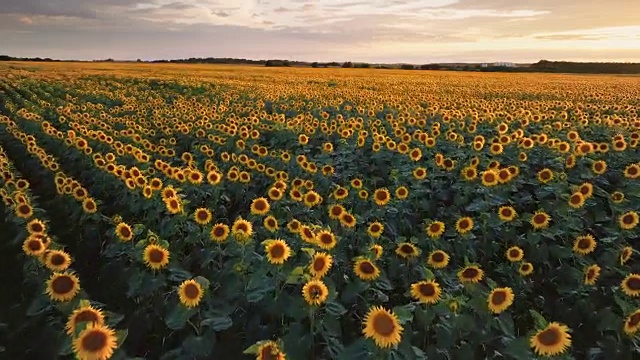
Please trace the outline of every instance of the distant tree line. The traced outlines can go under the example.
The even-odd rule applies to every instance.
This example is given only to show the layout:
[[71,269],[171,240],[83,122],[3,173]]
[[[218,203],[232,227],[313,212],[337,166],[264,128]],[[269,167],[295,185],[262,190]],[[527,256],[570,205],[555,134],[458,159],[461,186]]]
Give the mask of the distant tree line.
[[[162,63],[207,64],[238,64],[274,67],[309,66],[313,68],[363,68],[417,70],[438,70],[492,72],[540,72],[563,73],[577,73],[640,74],[640,63],[580,62],[552,61],[542,60],[529,66],[495,66],[488,64],[483,66],[479,64],[443,64],[435,63],[419,65],[405,64],[398,65],[372,64],[361,62],[308,62],[273,59],[267,60],[256,60],[236,58],[220,58],[208,57],[206,58],[193,58],[144,61],[138,58],[136,62]],[[38,57],[31,58],[0,55],[0,61],[58,62],[62,60]],[[94,60],[92,62],[115,62],[114,58]]]

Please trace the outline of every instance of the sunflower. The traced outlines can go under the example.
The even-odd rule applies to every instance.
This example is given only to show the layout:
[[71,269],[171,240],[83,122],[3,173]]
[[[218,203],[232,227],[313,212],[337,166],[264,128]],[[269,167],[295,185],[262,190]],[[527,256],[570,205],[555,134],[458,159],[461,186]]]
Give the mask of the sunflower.
[[404,186],[400,186],[395,190],[395,194],[398,199],[402,200],[407,198],[409,194],[409,190]]
[[640,275],[632,273],[625,277],[621,283],[621,287],[623,292],[629,296],[634,297],[640,297]]
[[238,242],[242,243],[246,243],[252,237],[253,233],[253,228],[252,223],[239,217],[235,221],[232,226],[231,231],[234,237]]
[[79,333],[78,337],[73,340],[73,348],[78,359],[83,360],[105,360],[111,358],[115,349],[117,348],[117,338],[114,331],[107,326],[90,323],[86,328]]
[[367,281],[375,280],[379,276],[380,272],[378,268],[372,261],[365,258],[360,258],[356,260],[353,268],[356,275],[361,279]]
[[49,298],[55,301],[64,302],[68,301],[74,298],[80,290],[80,283],[78,277],[74,274],[70,272],[64,272],[62,273],[54,272],[47,281],[46,291],[45,291]]
[[373,339],[376,345],[381,348],[389,348],[398,345],[401,340],[403,329],[402,325],[400,325],[398,318],[394,313],[380,306],[375,306],[370,308],[364,319],[364,326],[363,333],[366,338]]
[[569,206],[573,208],[581,208],[584,204],[586,199],[585,198],[583,194],[579,192],[575,192],[569,197],[568,202]]
[[33,219],[29,223],[28,222],[26,227],[29,234],[34,235],[40,235],[44,234],[46,230],[46,226],[43,222],[38,219]]
[[398,244],[398,245],[395,251],[397,255],[398,255],[403,258],[408,259],[416,257],[420,254],[420,251],[414,244],[406,242],[405,242]]
[[626,334],[630,335],[634,335],[640,328],[640,309],[637,309],[626,318],[625,321],[623,329]]
[[456,222],[456,231],[460,234],[464,234],[472,230],[474,226],[474,222],[472,218],[470,217],[461,217],[463,218],[459,218]]
[[504,287],[502,288],[494,288],[490,293],[487,300],[489,309],[492,313],[497,314],[501,313],[513,304],[514,300],[514,295],[513,290],[509,287]]
[[309,268],[310,273],[316,278],[321,278],[325,276],[331,268],[333,263],[333,259],[331,255],[327,253],[323,252],[316,252],[313,256],[310,263]]
[[263,221],[263,225],[268,231],[273,232],[277,231],[279,227],[277,219],[273,216],[269,215],[270,216],[265,217]]
[[383,206],[387,204],[390,200],[391,199],[389,191],[385,188],[380,188],[382,189],[376,189],[374,193],[374,199],[376,204],[380,206]]
[[476,283],[480,281],[484,276],[484,271],[477,266],[467,266],[460,270],[457,274],[458,279],[462,283]]
[[497,185],[499,181],[498,174],[495,170],[491,169],[490,169],[483,171],[481,175],[483,185],[488,187]]
[[571,336],[569,333],[569,328],[565,325],[555,322],[551,322],[543,329],[536,332],[530,339],[530,345],[534,350],[535,353],[542,356],[555,356],[564,353],[571,345]]
[[16,206],[14,211],[16,216],[21,218],[26,219],[30,218],[33,214],[33,210],[31,206],[27,203],[23,203]]
[[280,350],[278,344],[272,341],[267,341],[263,343],[263,344],[259,346],[257,354],[256,360],[285,360],[285,355]]
[[267,214],[270,210],[270,206],[267,199],[263,197],[261,197],[253,200],[250,208],[251,214],[258,215],[263,215]]
[[626,230],[630,230],[634,228],[638,225],[639,221],[639,215],[634,211],[629,211],[619,216],[618,221],[619,224],[621,228]]
[[631,164],[626,167],[624,171],[624,176],[627,178],[632,179],[636,179],[640,177],[640,165],[636,164]]
[[607,163],[603,160],[598,160],[593,163],[591,168],[594,173],[600,175],[605,173],[607,168]]
[[553,180],[554,176],[552,171],[548,168],[544,168],[538,172],[537,177],[538,181],[544,184],[545,184]]
[[205,225],[209,223],[212,219],[212,215],[210,211],[206,208],[198,208],[194,213],[194,219],[197,223],[201,225]]
[[498,215],[501,220],[506,222],[511,221],[517,216],[517,213],[515,209],[511,206],[501,206],[498,210]]
[[210,232],[210,238],[214,241],[220,243],[224,242],[227,238],[230,232],[230,231],[229,227],[225,224],[220,223],[216,223],[212,228]]
[[336,200],[340,200],[345,199],[348,195],[348,191],[346,188],[342,187],[338,187],[333,193],[333,195]]
[[368,190],[361,189],[358,193],[359,198],[363,200],[364,200],[368,199],[369,195],[370,194],[366,191]]
[[161,197],[163,201],[167,201],[169,199],[177,197],[178,195],[176,191],[173,187],[169,185],[170,186],[165,187],[161,192]]
[[351,214],[347,212],[343,212],[340,217],[339,220],[341,224],[342,225],[349,228],[353,228],[356,224],[356,218]]
[[548,227],[551,217],[546,213],[542,211],[536,211],[533,215],[530,220],[530,222],[534,229],[543,229],[547,227]]
[[373,244],[375,245],[371,245],[369,249],[372,253],[373,252],[375,260],[377,260],[381,258],[383,253],[383,248],[382,246],[378,244]]
[[307,304],[314,306],[318,306],[326,301],[329,293],[327,286],[319,279],[312,279],[305,284],[302,289],[302,294]]
[[171,198],[164,201],[167,211],[171,214],[176,214],[181,213],[183,209],[181,200],[178,198]]
[[116,235],[121,241],[126,242],[132,240],[133,236],[133,232],[131,228],[127,223],[121,222],[116,227],[115,231]]
[[304,204],[308,207],[312,207],[322,202],[322,197],[316,192],[312,190],[303,195],[305,196],[303,198]]
[[621,203],[624,201],[625,197],[624,193],[623,193],[619,191],[616,191],[611,194],[611,201],[617,204]]
[[433,221],[426,227],[426,231],[429,237],[433,239],[437,239],[438,238],[444,233],[445,229],[445,225],[443,222],[439,221]]
[[620,256],[620,264],[623,265],[630,259],[633,253],[633,248],[629,246],[625,246],[621,251]]
[[70,266],[71,262],[71,256],[63,250],[51,250],[46,252],[44,257],[45,265],[49,270],[54,271],[64,271]]
[[597,245],[595,239],[591,234],[579,236],[575,239],[573,247],[573,251],[577,253],[582,255],[586,255],[594,251]]
[[513,247],[508,248],[505,255],[510,262],[517,262],[522,260],[524,256],[524,252],[520,247],[516,246],[511,246]]
[[590,285],[594,285],[596,282],[600,274],[601,270],[600,265],[599,267],[596,263],[585,268],[584,272],[585,276],[584,279],[584,284]]
[[466,166],[468,167],[463,168],[461,173],[464,180],[469,181],[471,181],[477,178],[477,170],[475,167],[471,166]]
[[276,239],[265,242],[265,252],[267,256],[269,263],[278,265],[282,265],[291,255],[291,249],[286,242],[280,239]]
[[[273,187],[268,190],[268,195],[271,200],[275,201],[280,200],[283,198],[284,194],[284,189],[279,189],[275,187]],[[293,199],[297,201],[303,200],[302,199],[302,194],[296,189],[292,189],[291,194]],[[297,191],[297,196],[293,196],[293,190]]]
[[164,268],[169,263],[170,253],[168,250],[158,245],[152,244],[146,246],[143,252],[143,259],[146,265],[150,268],[154,270],[158,270]]
[[185,306],[190,308],[198,306],[203,296],[204,292],[201,285],[195,280],[191,279],[192,280],[186,280],[182,282],[178,289],[178,292],[180,303]]
[[433,304],[437,303],[440,299],[441,293],[441,289],[440,285],[436,282],[432,280],[426,280],[415,283],[411,285],[411,294],[413,298],[423,303],[429,304]]
[[329,231],[325,230],[320,230],[315,236],[315,241],[318,245],[320,247],[327,250],[330,250],[336,246],[337,242],[335,235]]
[[524,262],[520,264],[518,271],[522,276],[526,276],[530,275],[533,271],[534,269],[533,264],[532,264],[529,262]]
[[339,219],[341,215],[345,212],[346,212],[345,208],[342,205],[338,204],[334,204],[330,206],[328,210],[328,214],[331,219],[335,220]]
[[42,240],[40,236],[32,235],[27,238],[23,243],[22,248],[24,253],[30,256],[37,256],[41,255],[46,251],[46,247]]
[[293,233],[297,233],[300,231],[301,225],[300,221],[296,220],[297,219],[293,219],[287,223],[287,227],[289,231]]
[[427,175],[427,171],[426,169],[422,167],[417,167],[419,168],[415,168],[412,173],[414,178],[417,180],[421,180],[425,179]]
[[87,304],[82,305],[74,310],[68,319],[65,328],[68,335],[75,337],[76,330],[78,325],[83,322],[90,323],[98,325],[104,325],[104,315],[102,311],[93,307],[87,302]]
[[578,187],[578,192],[582,193],[582,194],[585,198],[586,199],[590,198],[593,194],[593,186],[591,183],[585,182]]
[[446,267],[448,264],[450,259],[449,255],[445,252],[441,250],[435,250],[430,253],[427,260],[427,264],[434,268],[439,269]]
[[377,221],[372,223],[368,226],[367,232],[371,237],[375,239],[380,237],[384,230],[384,225]]

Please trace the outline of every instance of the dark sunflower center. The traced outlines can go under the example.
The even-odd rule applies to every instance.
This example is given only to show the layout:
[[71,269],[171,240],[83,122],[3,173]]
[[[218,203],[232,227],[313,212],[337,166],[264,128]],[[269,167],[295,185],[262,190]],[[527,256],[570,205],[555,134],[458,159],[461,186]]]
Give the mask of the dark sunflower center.
[[590,190],[589,187],[585,186],[581,186],[583,187],[580,187],[580,192],[584,195],[585,195],[589,194]]
[[208,215],[206,211],[199,211],[197,215],[198,219],[202,221],[204,221],[208,219]]
[[463,219],[460,223],[460,227],[461,229],[465,229],[469,227],[469,225],[470,225],[468,220],[467,219]]
[[295,230],[299,228],[299,224],[297,222],[294,222],[290,223],[291,230],[292,229],[294,229]]
[[444,261],[445,260],[445,256],[444,254],[440,252],[435,252],[437,253],[432,254],[431,258],[433,262],[440,263]]
[[495,175],[492,173],[485,173],[484,178],[486,182],[491,183],[495,181]]
[[444,160],[444,166],[447,167],[451,167],[453,166],[453,162],[449,159],[445,159],[447,160]]
[[502,214],[503,216],[508,218],[511,217],[512,214],[511,209],[505,208],[507,209],[502,209]]
[[25,215],[29,213],[31,209],[30,208],[29,206],[25,204],[21,204],[18,208],[18,210],[20,213]]
[[551,177],[550,176],[549,172],[545,171],[541,173],[541,179],[546,180],[547,180]]
[[507,295],[506,292],[502,291],[497,291],[493,293],[491,299],[491,303],[494,305],[499,305],[503,304],[506,300],[507,299]]
[[318,272],[323,270],[325,266],[325,259],[321,257],[315,259],[313,265],[313,269]]
[[266,209],[266,205],[265,202],[261,201],[257,201],[255,205],[256,210],[261,211],[265,210]]
[[633,224],[634,220],[634,217],[630,214],[625,214],[622,219],[622,222],[627,225],[629,225]]
[[525,272],[529,271],[530,267],[528,264],[523,264],[521,267],[521,271]]
[[225,229],[223,227],[217,226],[219,227],[214,228],[214,234],[216,237],[220,237],[224,236],[225,232]]
[[236,230],[240,232],[247,232],[248,230],[247,225],[244,223],[238,223],[236,227]]
[[420,293],[424,296],[431,297],[429,296],[434,296],[436,293],[435,288],[432,283],[431,285],[430,283],[428,284],[420,284],[419,288],[418,288]]
[[185,286],[184,291],[184,295],[189,299],[195,299],[199,296],[200,292],[200,290],[197,285],[190,283]]
[[499,177],[501,180],[505,180],[509,177],[510,173],[509,170],[504,170],[506,171],[500,171],[499,173]]
[[582,200],[582,197],[580,195],[576,194],[575,194],[571,196],[571,203],[574,204],[580,204]]
[[509,256],[512,258],[518,258],[520,255],[520,251],[516,249],[512,249],[511,251],[510,249]]
[[469,177],[473,177],[475,174],[475,170],[471,169],[468,169],[466,172],[466,176]]
[[120,230],[120,235],[121,233],[122,237],[128,238],[131,234],[131,233],[130,229],[126,227],[122,227]]
[[362,262],[359,267],[361,272],[365,274],[372,274],[375,272],[375,268],[373,264],[367,261],[363,262]]
[[543,214],[538,214],[534,216],[534,223],[539,224],[539,225],[544,223],[546,220],[546,216]]
[[52,282],[51,287],[54,293],[59,294],[66,294],[72,291],[75,284],[74,280],[68,276],[64,275],[55,278]]
[[284,256],[285,252],[285,250],[284,246],[280,244],[275,244],[271,249],[270,253],[272,257],[278,259]]
[[638,174],[638,168],[637,168],[634,166],[633,166],[628,169],[628,174],[630,175],[634,175],[634,176]]
[[559,330],[552,328],[551,329],[547,329],[538,334],[537,338],[540,343],[545,346],[553,346],[559,344],[561,340],[561,335],[559,331]]
[[348,224],[353,222],[353,217],[350,215],[349,214],[345,214],[343,217],[343,221]]
[[478,269],[474,268],[466,268],[462,273],[462,277],[468,279],[472,279],[476,277],[479,273]]
[[50,263],[55,266],[59,266],[64,264],[66,259],[65,258],[65,257],[59,254],[53,254],[50,258]]
[[438,224],[431,224],[430,227],[430,231],[433,233],[438,233],[440,230],[440,225]]
[[310,296],[312,299],[316,299],[322,296],[323,292],[323,289],[319,286],[314,284],[310,286],[308,291]]
[[153,263],[160,263],[163,261],[165,257],[164,252],[158,249],[152,249],[149,253],[149,260]]
[[370,227],[370,231],[373,233],[378,233],[380,231],[380,227],[376,224],[375,224]]
[[98,321],[98,317],[95,311],[91,310],[83,310],[76,315],[73,321],[77,324],[81,322],[96,322]]
[[325,233],[320,236],[320,241],[324,244],[330,244],[333,242],[333,238],[328,234]]
[[275,227],[276,225],[275,220],[273,219],[267,219],[267,226],[270,227]]
[[345,190],[341,189],[338,189],[337,191],[337,195],[340,196],[346,195],[345,194]]
[[587,238],[581,238],[578,242],[578,248],[584,250],[585,250],[589,248],[591,244],[591,240]]
[[597,163],[596,162],[595,167],[597,171],[601,171],[602,170],[604,165],[601,163]]
[[401,252],[405,254],[413,254],[414,252],[414,248],[408,244],[403,244],[400,248]]
[[377,193],[376,191],[376,199],[382,201],[386,200],[387,199],[387,195],[386,192],[382,191],[378,191]]
[[31,226],[31,230],[34,232],[38,233],[43,231],[44,230],[41,224],[37,223],[33,223]]
[[639,312],[630,316],[628,321],[628,325],[632,327],[634,327],[640,324],[640,312]]
[[97,352],[105,348],[107,344],[108,339],[107,335],[102,331],[96,330],[92,330],[82,338],[82,348],[89,352]]
[[595,277],[596,273],[595,269],[589,269],[587,273],[587,278],[591,280],[592,279]]
[[29,241],[28,246],[29,249],[34,252],[40,250],[42,247],[42,242],[39,240],[34,240],[36,239]]
[[626,282],[627,287],[632,290],[635,291],[640,291],[640,277],[630,277]]
[[388,315],[384,313],[381,313],[374,316],[373,323],[373,328],[376,333],[385,336],[390,336],[395,331],[396,327],[394,320]]
[[86,208],[89,210],[93,210],[95,207],[95,203],[92,201],[88,201],[86,204]]
[[263,348],[260,354],[260,359],[263,360],[276,360],[277,358],[277,354],[273,354],[278,352],[270,345],[268,345]]

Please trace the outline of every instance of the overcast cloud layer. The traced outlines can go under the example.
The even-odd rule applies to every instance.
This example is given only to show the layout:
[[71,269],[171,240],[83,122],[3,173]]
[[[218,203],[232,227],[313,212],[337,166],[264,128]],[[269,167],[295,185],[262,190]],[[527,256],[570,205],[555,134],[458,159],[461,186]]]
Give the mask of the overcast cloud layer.
[[495,61],[534,62],[541,59],[587,61],[640,61],[640,0],[528,0],[226,0],[1,0],[0,5],[0,54],[67,59],[157,59],[199,57],[231,57],[261,59],[276,58],[313,61],[347,61],[428,63],[451,61],[470,62]]

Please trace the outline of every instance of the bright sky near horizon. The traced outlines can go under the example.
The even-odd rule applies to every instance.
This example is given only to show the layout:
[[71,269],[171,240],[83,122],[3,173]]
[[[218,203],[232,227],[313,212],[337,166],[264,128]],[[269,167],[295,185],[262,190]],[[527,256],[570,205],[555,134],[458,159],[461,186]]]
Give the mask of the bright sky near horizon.
[[554,60],[640,62],[640,0],[367,0],[28,0],[0,0],[0,54],[24,57],[49,57],[61,59],[161,59],[199,57],[223,57],[317,61],[357,61],[395,63],[464,62],[491,62],[496,61],[535,62],[541,59]]

